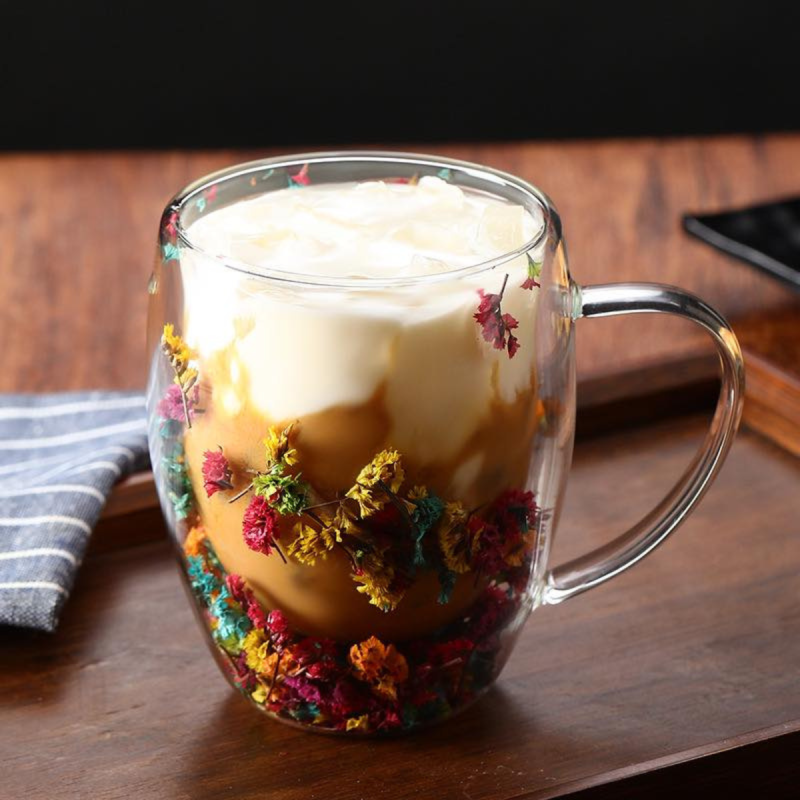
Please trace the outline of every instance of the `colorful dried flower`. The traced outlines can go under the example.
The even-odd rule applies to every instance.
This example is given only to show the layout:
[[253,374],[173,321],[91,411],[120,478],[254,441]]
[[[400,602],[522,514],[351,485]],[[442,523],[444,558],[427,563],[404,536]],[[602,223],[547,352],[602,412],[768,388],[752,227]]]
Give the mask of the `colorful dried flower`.
[[472,554],[471,566],[480,572],[489,575],[493,575],[502,571],[505,565],[505,547],[506,541],[503,533],[497,525],[475,516],[469,519],[467,526],[467,539],[469,543],[469,549]]
[[288,466],[294,466],[297,462],[297,457],[296,450],[290,446],[290,436],[295,425],[292,423],[279,432],[275,426],[271,426],[267,431],[267,435],[263,441],[267,455],[267,462],[269,466],[282,461]]
[[286,474],[282,463],[276,463],[266,472],[260,473],[253,478],[252,485],[254,494],[262,497],[282,515],[299,515],[307,504],[308,485],[297,476]]
[[374,636],[350,648],[348,659],[354,669],[355,676],[360,680],[370,685],[376,693],[395,700],[397,696],[397,685],[407,680],[409,672],[406,658],[391,644],[385,645]]
[[172,242],[167,242],[162,245],[162,259],[164,263],[174,260],[179,260],[180,252],[177,246]]
[[195,406],[199,398],[199,387],[195,386],[193,391],[185,397],[180,386],[175,383],[171,383],[168,387],[163,398],[159,402],[157,406],[157,412],[158,416],[165,420],[171,420],[179,422],[183,422],[186,418],[186,411],[188,411],[190,419],[194,418]]
[[169,215],[164,223],[164,230],[168,235],[174,239],[177,235],[178,211],[173,210]]
[[186,519],[191,511],[193,498],[190,492],[179,494],[173,491],[169,491],[168,497],[173,507],[175,515],[178,520],[182,520]]
[[279,654],[273,650],[268,636],[264,630],[254,627],[245,637],[241,645],[242,651],[246,656],[246,663],[248,667],[259,675],[271,675],[275,667]]
[[288,619],[284,613],[278,609],[273,609],[267,616],[265,628],[269,633],[272,641],[277,650],[281,650],[286,644],[292,636],[291,628]]
[[389,499],[389,493],[397,493],[402,485],[405,475],[401,462],[401,455],[395,450],[384,450],[376,455],[370,463],[362,469],[356,480],[355,484],[345,495],[358,503],[362,518],[370,516],[383,508]]
[[183,544],[184,553],[188,556],[197,556],[202,553],[204,544],[206,539],[205,529],[200,526],[194,526],[188,532]]
[[521,284],[521,288],[528,290],[531,290],[535,287],[539,288],[540,286],[538,279],[541,275],[543,262],[534,261],[529,252],[527,255],[527,279]]
[[162,335],[161,343],[163,352],[166,356],[175,374],[175,383],[179,388],[181,393],[180,397],[187,426],[191,427],[191,415],[189,405],[189,394],[197,382],[198,374],[196,370],[188,365],[194,355],[182,338],[174,332],[174,326],[170,324],[165,324]]
[[370,604],[375,606],[386,612],[394,610],[406,592],[395,584],[395,569],[375,552],[361,555],[357,560],[359,570],[352,575],[353,580],[358,584],[357,591],[369,597]]
[[452,502],[445,505],[442,521],[438,531],[439,546],[444,563],[449,570],[458,574],[463,574],[470,569],[471,556],[468,544],[466,526],[469,515],[460,502]]
[[221,448],[217,451],[206,451],[203,456],[202,473],[203,480],[206,493],[209,498],[219,491],[233,488],[231,481],[232,475],[229,463]]
[[276,542],[279,536],[278,519],[278,514],[263,497],[254,495],[244,513],[243,522],[243,537],[245,542],[250,549],[269,556],[275,548],[283,559],[282,553]]
[[484,340],[491,343],[495,349],[501,350],[506,349],[511,359],[519,349],[518,339],[510,332],[518,327],[518,321],[510,314],[502,312],[501,303],[509,276],[506,274],[499,294],[486,293],[483,289],[479,289],[480,302],[477,310],[473,317],[480,326]]
[[295,538],[288,548],[287,554],[300,563],[309,566],[315,566],[317,559],[325,560],[328,554],[335,546],[337,542],[341,542],[341,535],[332,527],[317,528],[299,521],[294,527]]
[[419,497],[413,501],[414,508],[411,517],[415,526],[414,541],[414,551],[413,564],[419,567],[427,567],[427,560],[424,553],[423,542],[426,535],[438,522],[445,508],[444,502],[435,495],[428,495],[425,489],[425,496]]
[[288,175],[289,187],[291,188],[295,188],[303,186],[307,186],[310,184],[309,171],[309,166],[306,162],[297,173]]
[[346,720],[345,731],[360,731],[365,732],[369,730],[369,714],[364,714],[357,717],[351,717]]

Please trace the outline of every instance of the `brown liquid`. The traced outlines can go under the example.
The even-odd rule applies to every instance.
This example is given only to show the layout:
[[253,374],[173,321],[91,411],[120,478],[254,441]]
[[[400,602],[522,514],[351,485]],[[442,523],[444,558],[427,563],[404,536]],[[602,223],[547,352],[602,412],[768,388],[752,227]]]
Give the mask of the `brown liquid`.
[[[321,495],[331,497],[349,490],[361,469],[380,451],[393,445],[387,438],[391,427],[381,388],[363,405],[333,408],[295,420],[269,420],[246,403],[247,391],[240,395],[245,402],[236,414],[230,415],[215,401],[209,386],[230,386],[230,364],[226,353],[219,353],[201,370],[208,383],[200,396],[206,412],[197,416],[185,439],[187,463],[202,522],[226,571],[245,577],[267,609],[279,607],[301,632],[355,642],[374,635],[385,641],[400,641],[425,635],[463,615],[485,585],[470,572],[459,576],[448,604],[438,604],[439,584],[434,572],[420,573],[396,609],[388,613],[370,605],[367,597],[357,592],[348,558],[337,550],[313,567],[283,561],[276,552],[268,556],[249,550],[242,537],[242,517],[250,496],[229,504],[228,500],[249,483],[245,469],[260,470],[266,465],[262,440],[269,426],[297,422],[295,443],[303,476]],[[406,476],[404,489],[423,484],[447,501],[461,500],[468,509],[490,502],[504,489],[525,487],[537,423],[535,382],[533,374],[528,388],[511,404],[494,403],[454,459],[435,463],[416,463],[413,453],[402,453]],[[233,491],[206,497],[200,469],[204,452],[222,446],[238,481]],[[484,456],[476,472],[460,480],[461,490],[454,494],[453,476],[476,455]],[[293,539],[290,519],[279,540],[284,550]]]

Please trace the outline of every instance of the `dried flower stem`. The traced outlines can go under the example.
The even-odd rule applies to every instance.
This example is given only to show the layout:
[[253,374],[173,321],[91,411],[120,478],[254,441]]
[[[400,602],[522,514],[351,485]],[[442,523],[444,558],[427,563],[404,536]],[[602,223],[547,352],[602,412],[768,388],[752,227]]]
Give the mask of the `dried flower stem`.
[[232,503],[238,500],[245,496],[247,493],[253,489],[254,484],[252,481],[247,487],[238,493],[232,498],[227,502]]

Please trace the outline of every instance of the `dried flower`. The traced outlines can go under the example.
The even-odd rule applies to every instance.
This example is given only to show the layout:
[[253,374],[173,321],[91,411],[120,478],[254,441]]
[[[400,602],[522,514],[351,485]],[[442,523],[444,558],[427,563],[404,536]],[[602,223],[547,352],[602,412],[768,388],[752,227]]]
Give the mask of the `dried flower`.
[[407,680],[408,676],[408,665],[404,656],[391,644],[385,645],[373,635],[369,639],[351,647],[348,658],[354,669],[355,676],[369,685],[378,694],[395,700],[397,696],[397,685]]
[[370,463],[362,469],[356,480],[356,484],[345,495],[358,503],[362,518],[370,516],[383,508],[388,500],[388,493],[397,493],[402,485],[405,475],[401,462],[401,455],[396,450],[384,450],[376,455]]
[[278,657],[277,652],[272,649],[270,641],[264,630],[254,627],[245,637],[241,646],[243,651],[246,655],[246,663],[248,667],[260,675],[271,675]]
[[318,558],[324,560],[335,545],[337,541],[341,542],[341,536],[334,528],[328,527],[316,528],[302,522],[295,524],[294,531],[296,537],[287,550],[287,554],[300,563],[309,566],[314,566]]
[[468,544],[466,526],[468,514],[460,502],[446,503],[438,533],[439,545],[444,563],[448,569],[455,573],[462,574],[470,569],[471,556]]
[[165,420],[171,420],[179,422],[183,422],[186,418],[186,413],[184,409],[188,409],[189,418],[194,419],[194,408],[199,398],[199,387],[195,386],[193,391],[188,394],[185,398],[181,388],[177,383],[172,383],[168,387],[163,398],[159,402],[157,406],[157,412],[158,416]]
[[440,518],[445,508],[444,502],[435,495],[427,495],[427,490],[424,491],[426,495],[413,501],[414,509],[411,516],[415,526],[414,543],[415,547],[413,563],[417,566],[423,567],[427,566],[423,548],[423,540],[427,533],[433,528]]
[[277,540],[279,536],[277,512],[269,506],[268,502],[262,497],[254,495],[245,511],[243,519],[243,537],[245,542],[250,549],[269,556],[275,548],[283,558],[283,556],[277,544]]
[[188,365],[194,355],[182,338],[174,332],[174,326],[170,324],[165,324],[162,335],[161,343],[163,352],[169,360],[175,374],[175,384],[179,387],[181,394],[180,398],[187,426],[191,428],[191,416],[188,395],[195,386],[198,376],[197,371]]
[[297,173],[288,176],[289,186],[291,188],[296,188],[302,186],[307,186],[310,184],[309,171],[309,166],[306,162]]
[[174,239],[177,235],[178,212],[173,209],[164,223],[164,230],[168,235]]
[[375,606],[386,612],[394,610],[402,599],[405,591],[395,586],[395,568],[389,564],[379,555],[375,552],[361,555],[357,560],[359,569],[352,576],[353,580],[358,584],[357,591],[368,596],[370,604]]
[[345,729],[347,731],[369,731],[369,714],[364,714],[357,717],[352,717],[347,719]]
[[510,314],[502,312],[501,303],[509,276],[506,274],[499,294],[486,293],[483,289],[479,289],[480,302],[474,318],[481,327],[484,340],[491,343],[495,349],[507,349],[509,358],[513,358],[519,347],[518,339],[510,332],[518,327],[518,321]]
[[177,246],[172,242],[167,242],[162,245],[162,259],[165,263],[174,260],[179,260],[180,252]]
[[200,526],[194,526],[188,532],[183,544],[184,553],[188,556],[197,556],[201,554],[203,549],[206,538],[205,530]]
[[206,451],[203,456],[202,473],[204,484],[204,488],[209,498],[218,491],[223,490],[227,490],[233,488],[231,481],[232,475],[229,463],[221,448],[217,451]]
[[292,423],[279,432],[275,426],[270,427],[263,442],[266,449],[268,466],[282,461],[288,466],[294,466],[297,462],[297,455],[295,450],[290,447],[290,436],[295,425]]
[[308,485],[300,480],[300,476],[285,475],[282,463],[276,463],[266,472],[260,473],[253,478],[252,486],[255,495],[262,497],[282,515],[298,515],[307,504]]
[[179,494],[173,491],[169,491],[168,497],[172,503],[175,515],[178,520],[182,520],[187,518],[191,510],[193,497],[189,492]]
[[527,255],[527,279],[521,284],[521,288],[528,290],[531,290],[535,287],[540,287],[538,280],[541,274],[543,262],[534,261],[529,252]]
[[494,523],[472,516],[467,524],[467,538],[472,555],[471,566],[484,574],[493,575],[502,571],[505,566],[505,547],[506,541],[500,528]]

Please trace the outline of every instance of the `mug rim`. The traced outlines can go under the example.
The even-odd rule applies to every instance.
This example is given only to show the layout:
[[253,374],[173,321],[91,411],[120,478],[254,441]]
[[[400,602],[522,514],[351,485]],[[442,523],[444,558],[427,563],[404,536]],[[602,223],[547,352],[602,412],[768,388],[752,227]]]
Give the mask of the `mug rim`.
[[[176,239],[186,248],[222,266],[261,280],[273,281],[286,285],[332,289],[381,289],[430,284],[453,280],[491,270],[526,253],[539,245],[553,232],[560,240],[560,226],[555,208],[547,195],[532,184],[510,173],[472,162],[440,156],[398,151],[367,150],[322,151],[279,156],[239,163],[203,176],[184,187],[169,203],[165,212],[167,216],[174,212]],[[182,215],[189,205],[214,186],[267,169],[280,169],[335,162],[360,162],[416,164],[422,167],[455,170],[486,184],[487,191],[501,197],[491,186],[512,188],[542,213],[542,224],[535,236],[518,247],[487,260],[439,273],[399,277],[358,278],[301,273],[278,267],[257,265],[225,255],[210,252],[193,241],[188,230],[183,224]]]

